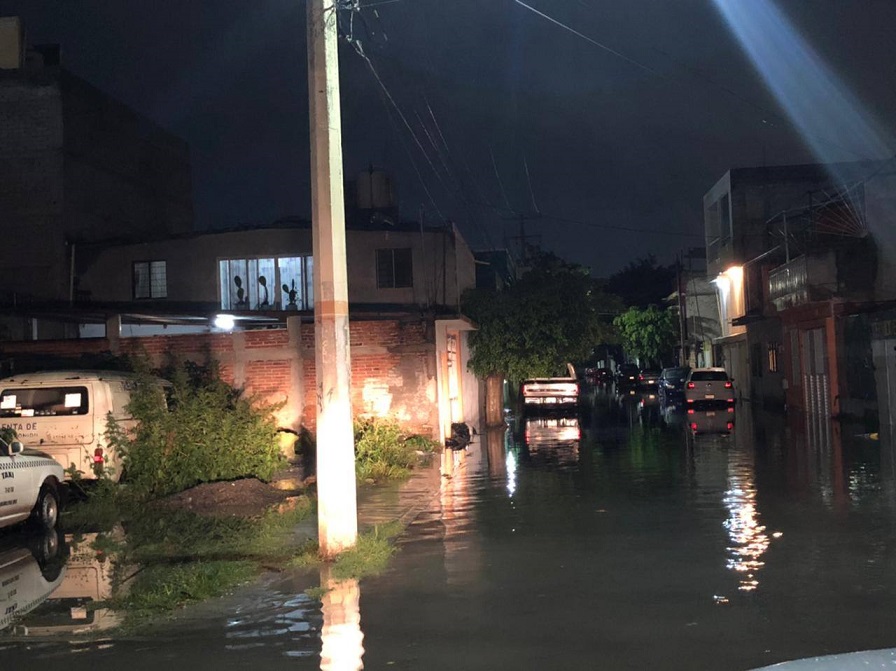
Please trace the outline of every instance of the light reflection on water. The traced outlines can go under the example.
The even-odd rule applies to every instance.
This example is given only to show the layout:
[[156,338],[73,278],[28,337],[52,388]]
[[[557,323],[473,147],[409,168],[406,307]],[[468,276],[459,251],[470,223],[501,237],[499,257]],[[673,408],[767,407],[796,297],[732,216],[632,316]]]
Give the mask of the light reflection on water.
[[363,668],[363,642],[364,636],[361,628],[360,605],[360,586],[356,579],[340,580],[332,579],[328,567],[321,570],[321,585],[326,587],[326,591],[322,597],[321,609],[323,614],[323,625],[321,631],[321,671],[356,671]]
[[507,492],[510,497],[512,497],[516,490],[516,473],[517,465],[516,456],[513,450],[508,450],[506,454]]
[[[606,407],[578,420],[581,436],[574,461],[537,455],[551,446],[497,434],[451,457],[450,478],[440,474],[433,486],[406,485],[426,501],[398,542],[399,550],[386,573],[360,582],[334,583],[328,576],[282,579],[252,601],[242,601],[214,632],[232,660],[266,659],[265,668],[356,670],[362,668],[488,669],[497,668],[594,668],[594,652],[599,649],[603,668],[717,669],[754,667],[798,655],[896,644],[896,565],[894,476],[881,476],[881,446],[849,440],[850,432],[813,432],[772,419],[754,419],[749,409],[738,408],[738,429],[730,436],[689,437],[687,423],[667,410],[645,413],[643,404],[597,399]],[[376,500],[381,519],[395,514],[401,495],[383,493]],[[144,665],[171,653],[141,641]],[[318,600],[302,590],[319,584],[330,589]],[[195,647],[193,639],[185,639],[179,654]]]
[[317,654],[320,625],[319,606],[315,600],[303,593],[295,594],[278,594],[269,595],[262,601],[252,601],[237,608],[235,613],[227,621],[225,627],[226,648],[235,651],[264,647],[274,644],[282,650],[284,655],[291,657],[309,657]]
[[729,536],[727,567],[739,574],[739,591],[753,591],[759,586],[758,573],[766,563],[761,559],[771,543],[765,526],[760,523],[760,517],[757,508],[753,466],[745,455],[738,453],[729,465],[728,480],[728,488],[724,494],[723,501],[729,515],[724,524]]

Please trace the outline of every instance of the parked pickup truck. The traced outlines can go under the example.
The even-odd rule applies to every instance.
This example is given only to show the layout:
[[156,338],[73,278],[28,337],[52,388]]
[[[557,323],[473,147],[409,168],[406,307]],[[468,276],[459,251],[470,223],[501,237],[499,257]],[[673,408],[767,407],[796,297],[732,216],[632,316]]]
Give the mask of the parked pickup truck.
[[555,410],[576,410],[579,400],[579,386],[574,368],[571,364],[567,364],[568,375],[564,377],[556,377],[534,378],[524,380],[521,386],[521,394],[523,402],[524,412],[529,412]]

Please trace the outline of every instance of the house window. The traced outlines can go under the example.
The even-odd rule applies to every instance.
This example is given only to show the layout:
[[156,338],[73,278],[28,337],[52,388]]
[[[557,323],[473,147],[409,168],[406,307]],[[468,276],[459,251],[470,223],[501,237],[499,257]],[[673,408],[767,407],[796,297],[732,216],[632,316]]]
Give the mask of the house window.
[[779,372],[779,368],[778,355],[781,347],[780,343],[770,342],[768,345],[768,372],[775,373]]
[[155,299],[167,297],[167,278],[165,261],[147,261],[145,262],[134,262],[133,267],[133,295],[135,299]]
[[409,247],[399,249],[381,249],[376,251],[377,283],[377,288],[408,288],[413,286],[412,275],[412,251]]
[[313,256],[307,256],[219,260],[219,281],[222,310],[308,310],[313,307]]

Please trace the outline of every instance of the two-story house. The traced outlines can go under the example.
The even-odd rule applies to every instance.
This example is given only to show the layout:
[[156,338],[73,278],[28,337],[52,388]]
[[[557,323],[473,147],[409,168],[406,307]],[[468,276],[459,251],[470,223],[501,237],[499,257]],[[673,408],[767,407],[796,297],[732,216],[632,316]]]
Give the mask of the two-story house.
[[718,290],[722,336],[716,342],[716,364],[727,366],[742,397],[774,406],[800,408],[824,415],[863,414],[876,404],[868,316],[896,296],[892,271],[894,257],[888,240],[893,220],[892,162],[865,162],[831,165],[803,165],[730,170],[704,197],[708,274]]

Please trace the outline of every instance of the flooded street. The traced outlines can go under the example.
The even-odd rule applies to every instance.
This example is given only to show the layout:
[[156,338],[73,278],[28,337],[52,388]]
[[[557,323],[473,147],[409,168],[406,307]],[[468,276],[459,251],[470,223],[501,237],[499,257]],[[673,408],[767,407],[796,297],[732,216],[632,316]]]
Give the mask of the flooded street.
[[[739,405],[736,412],[698,411],[691,415],[660,406],[656,398],[598,392],[589,411],[578,417],[532,419],[507,432],[482,436],[459,461],[466,462],[411,523],[386,574],[360,582],[332,583],[322,602],[303,593],[328,578],[304,573],[276,575],[221,602],[199,607],[172,625],[137,639],[70,644],[51,639],[3,640],[0,658],[24,669],[57,662],[69,669],[108,668],[157,669],[164,663],[174,668],[357,669],[569,669],[748,669],[808,656],[896,646],[896,495],[891,448],[860,429],[798,416],[782,417]],[[380,507],[390,506],[389,494],[382,494]]]

